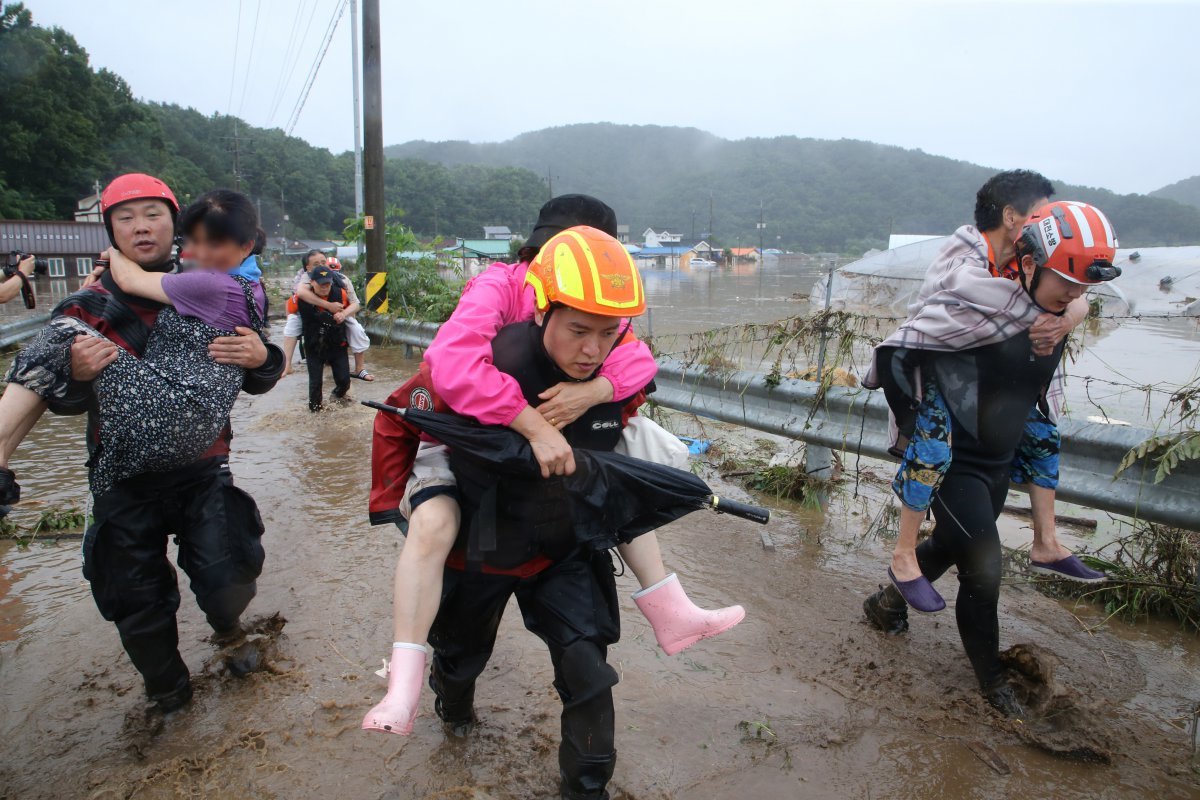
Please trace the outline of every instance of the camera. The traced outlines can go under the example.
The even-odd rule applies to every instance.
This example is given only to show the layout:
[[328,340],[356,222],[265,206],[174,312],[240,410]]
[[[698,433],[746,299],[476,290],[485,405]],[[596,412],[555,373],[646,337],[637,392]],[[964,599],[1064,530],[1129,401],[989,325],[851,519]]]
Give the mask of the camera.
[[[18,270],[18,266],[21,261],[30,256],[30,254],[17,251],[10,251],[7,256],[7,260],[3,268],[5,277],[12,277]],[[44,258],[35,258],[34,267],[34,273],[37,275],[46,275],[48,271],[48,261]]]
[[1087,279],[1093,282],[1105,282],[1113,280],[1122,275],[1122,271],[1121,267],[1111,264],[1110,262],[1097,260],[1088,266],[1085,272]]

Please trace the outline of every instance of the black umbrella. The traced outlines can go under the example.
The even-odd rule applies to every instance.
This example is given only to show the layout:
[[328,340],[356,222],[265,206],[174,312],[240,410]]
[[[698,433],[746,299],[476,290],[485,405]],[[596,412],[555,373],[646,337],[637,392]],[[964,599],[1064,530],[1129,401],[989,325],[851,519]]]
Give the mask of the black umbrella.
[[[716,496],[705,482],[692,473],[612,452],[575,449],[576,472],[560,479],[572,504],[577,537],[599,546],[612,546],[612,537],[623,543],[704,507],[763,524],[769,522],[769,510]],[[434,439],[450,447],[458,458],[463,458],[509,478],[528,478],[531,482],[542,481],[540,467],[526,438],[506,427],[480,425],[463,417],[413,409],[402,409],[372,401],[363,401],[363,405],[400,415]]]

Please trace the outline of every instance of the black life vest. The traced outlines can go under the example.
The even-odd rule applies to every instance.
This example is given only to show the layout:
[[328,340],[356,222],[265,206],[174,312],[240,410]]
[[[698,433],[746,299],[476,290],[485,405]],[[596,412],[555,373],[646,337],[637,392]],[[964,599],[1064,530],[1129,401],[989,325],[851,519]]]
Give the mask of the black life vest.
[[[302,300],[298,300],[298,310],[301,320],[306,349],[320,356],[331,352],[336,348],[347,346],[346,329],[345,323],[337,323],[330,312]],[[343,289],[336,282],[331,288],[330,293],[325,299],[332,303],[340,303],[344,306],[348,305],[348,299]]]
[[[555,561],[570,554],[578,545],[571,520],[571,505],[562,478],[513,479],[502,477],[455,456],[453,449],[449,461],[458,481],[463,518],[456,546],[466,549],[469,568],[483,563],[502,569],[513,569],[541,555]],[[493,364],[516,379],[529,405],[536,406],[543,402],[537,395],[554,385],[571,379],[554,364],[542,345],[540,328],[532,322],[511,324],[500,331],[493,342]],[[561,431],[573,448],[612,451],[621,439],[623,402],[609,402],[592,407],[582,417]]]

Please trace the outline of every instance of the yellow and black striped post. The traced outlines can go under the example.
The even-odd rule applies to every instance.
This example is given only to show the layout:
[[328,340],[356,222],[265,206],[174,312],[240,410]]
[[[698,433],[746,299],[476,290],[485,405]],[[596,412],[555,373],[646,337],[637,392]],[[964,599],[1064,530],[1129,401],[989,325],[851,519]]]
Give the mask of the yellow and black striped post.
[[387,314],[389,309],[386,281],[387,272],[373,272],[367,274],[366,291],[366,309],[376,313]]

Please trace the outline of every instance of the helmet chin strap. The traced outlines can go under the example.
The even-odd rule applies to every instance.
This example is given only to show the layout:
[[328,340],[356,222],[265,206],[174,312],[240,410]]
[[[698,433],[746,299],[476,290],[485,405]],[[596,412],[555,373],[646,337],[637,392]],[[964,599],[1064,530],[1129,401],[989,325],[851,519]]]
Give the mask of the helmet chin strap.
[[1032,279],[1028,279],[1021,262],[1027,253],[1023,254],[1018,246],[1017,256],[1019,261],[1017,270],[1020,282],[1034,306],[1043,312],[1062,317],[1065,311],[1056,312],[1045,308],[1036,299],[1036,291],[1041,281],[1043,271],[1045,267],[1035,264]]

